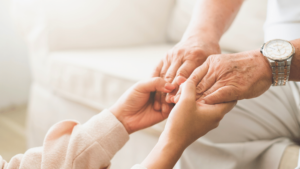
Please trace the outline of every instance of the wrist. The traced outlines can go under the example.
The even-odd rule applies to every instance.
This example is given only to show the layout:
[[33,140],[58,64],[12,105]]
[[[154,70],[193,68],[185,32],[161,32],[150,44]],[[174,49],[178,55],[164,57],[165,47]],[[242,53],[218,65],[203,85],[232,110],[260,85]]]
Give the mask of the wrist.
[[141,164],[149,169],[163,168],[166,169],[172,169],[181,156],[186,147],[178,146],[175,141],[169,142],[171,141],[165,140],[160,137],[160,139],[159,140],[150,153],[147,157]]
[[181,40],[183,41],[187,40],[192,39],[195,41],[201,41],[208,42],[212,44],[217,44],[219,47],[219,42],[221,37],[220,33],[217,33],[217,31],[214,31],[208,28],[204,27],[205,28],[198,28],[194,29],[192,28],[188,28],[186,32],[184,34]]
[[220,54],[221,52],[220,46],[218,42],[213,41],[209,39],[207,39],[201,36],[195,35],[184,38],[175,46],[179,46],[180,48],[185,47],[186,47],[190,50],[191,48],[201,50],[202,52],[202,57],[206,57],[206,58],[211,55],[216,54]]
[[130,128],[127,124],[128,124],[126,121],[126,119],[123,115],[122,117],[122,113],[118,111],[118,110],[113,107],[109,109],[109,110],[122,124],[128,133],[129,134],[133,133],[132,132]]
[[160,136],[158,142],[159,143],[161,143],[174,147],[174,151],[184,151],[190,144],[190,142],[187,137],[182,138],[178,132],[171,132],[164,130]]
[[265,68],[265,72],[264,74],[266,75],[265,78],[266,79],[272,83],[273,79],[272,81],[273,78],[272,71],[269,60],[259,51],[261,50],[254,50],[253,53],[254,57],[258,57],[258,61],[257,62],[258,64],[262,64],[265,65],[266,69]]

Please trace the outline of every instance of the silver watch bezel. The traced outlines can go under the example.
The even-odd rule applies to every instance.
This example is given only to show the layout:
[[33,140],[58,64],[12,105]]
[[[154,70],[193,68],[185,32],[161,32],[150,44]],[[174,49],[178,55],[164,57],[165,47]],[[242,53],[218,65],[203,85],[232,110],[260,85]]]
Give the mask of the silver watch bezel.
[[[295,53],[295,49],[293,45],[293,44],[286,40],[280,39],[275,39],[271,40],[267,42],[263,45],[263,49],[262,51],[264,52],[262,52],[264,56],[268,58],[269,60],[278,61],[284,61],[290,59]],[[273,41],[277,41],[276,40],[286,41],[287,42],[292,46],[292,50],[290,54],[288,56],[281,59],[275,59],[269,56],[268,57],[268,52],[266,51],[266,47],[268,44],[269,43]]]

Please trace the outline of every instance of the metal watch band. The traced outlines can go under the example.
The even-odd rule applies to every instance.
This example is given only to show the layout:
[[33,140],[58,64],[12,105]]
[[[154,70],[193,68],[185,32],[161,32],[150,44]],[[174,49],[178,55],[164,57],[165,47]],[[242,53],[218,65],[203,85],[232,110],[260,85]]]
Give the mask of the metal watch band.
[[281,61],[275,61],[269,60],[272,69],[273,81],[272,85],[275,86],[284,86],[288,80],[289,78],[290,71],[291,59],[287,59],[289,60]]

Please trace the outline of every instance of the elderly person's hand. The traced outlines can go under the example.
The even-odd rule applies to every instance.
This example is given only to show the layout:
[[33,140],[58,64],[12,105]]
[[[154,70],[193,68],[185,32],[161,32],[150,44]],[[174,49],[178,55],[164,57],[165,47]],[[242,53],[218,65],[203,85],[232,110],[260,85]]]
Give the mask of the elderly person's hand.
[[[153,75],[153,77],[160,77],[165,79],[169,83],[175,84],[178,90],[178,85],[175,79],[179,76],[186,78],[190,76],[192,72],[206,60],[209,55],[216,54],[220,53],[220,48],[217,42],[211,41],[212,37],[210,35],[210,40],[205,40],[208,38],[202,38],[198,35],[199,36],[192,36],[183,40],[177,44],[174,48],[169,51],[157,66]],[[155,101],[154,106],[155,110],[160,111],[167,113],[171,110],[173,104],[169,104],[170,102],[169,97],[166,98],[166,93],[161,92],[157,92],[155,96]],[[172,96],[177,93],[177,89],[168,95]]]
[[139,82],[125,92],[119,99],[110,109],[110,110],[124,126],[129,134],[141,129],[146,128],[155,124],[167,118],[170,113],[163,113],[159,111],[154,110],[153,106],[154,102],[154,96],[155,92],[164,92],[168,93],[175,89],[175,86],[166,82],[164,79],[156,77],[158,78],[152,78],[148,80],[142,81]]
[[158,142],[152,151],[142,164],[149,169],[153,169],[162,168],[166,169],[173,168],[175,164],[180,157],[183,151],[192,143],[200,137],[204,135],[211,130],[217,127],[220,121],[224,116],[228,112],[233,108],[236,103],[234,100],[234,102],[211,105],[196,102],[196,85],[194,81],[188,80],[183,84],[182,93],[178,103],[174,107],[169,116],[164,130],[160,137]]
[[[192,74],[189,78],[194,81],[197,85],[197,96],[198,100],[206,103],[207,104],[213,104],[227,102],[235,100],[247,99],[256,97],[268,90],[272,83],[272,75],[271,68],[268,61],[258,50],[254,50],[254,51],[231,54],[211,55],[202,66],[198,67]],[[173,102],[178,102],[180,95],[180,90],[176,96],[177,97],[172,98]]]
[[[175,77],[181,77],[188,78],[194,70],[204,62],[209,55],[220,54],[221,51],[219,45],[220,40],[225,31],[229,28],[241,5],[245,1],[241,0],[225,0],[221,1],[217,0],[198,0],[193,11],[193,14],[189,24],[180,42],[172,49],[171,49],[158,65],[155,70],[154,77],[163,77],[168,83],[176,84],[177,80],[174,81]],[[163,112],[169,112],[172,105],[166,103],[171,103],[171,98],[177,93],[177,89],[170,93],[165,100],[166,93],[156,93],[155,100],[154,108]]]

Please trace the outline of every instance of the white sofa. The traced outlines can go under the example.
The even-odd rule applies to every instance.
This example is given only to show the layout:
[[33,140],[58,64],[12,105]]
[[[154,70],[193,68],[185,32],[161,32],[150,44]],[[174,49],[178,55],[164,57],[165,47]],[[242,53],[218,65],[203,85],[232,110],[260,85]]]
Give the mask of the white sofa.
[[[15,0],[13,4],[13,15],[17,26],[26,39],[30,53],[31,68],[33,76],[29,106],[28,121],[28,147],[40,146],[49,127],[60,120],[73,119],[83,122],[102,110],[111,106],[126,89],[139,80],[147,78],[156,64],[175,43],[179,41],[188,23],[196,0],[80,0],[47,0],[41,1],[35,0],[19,1]],[[228,52],[236,52],[258,48],[263,42],[263,25],[265,18],[266,0],[248,0],[244,4],[238,16],[230,30],[225,34],[220,43],[223,51]],[[163,124],[159,124],[151,128],[133,134],[130,140],[122,150],[114,157],[112,168],[128,168],[135,163],[141,162],[152,148],[163,128]],[[124,157],[122,153],[131,154]]]

